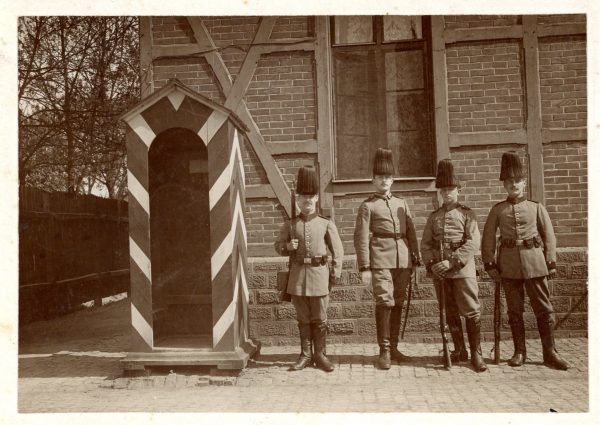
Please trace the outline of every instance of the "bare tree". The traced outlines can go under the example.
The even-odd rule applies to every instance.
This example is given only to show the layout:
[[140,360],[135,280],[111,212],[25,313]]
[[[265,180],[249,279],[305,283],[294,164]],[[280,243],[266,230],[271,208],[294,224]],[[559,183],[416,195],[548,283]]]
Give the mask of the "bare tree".
[[139,50],[137,17],[26,17],[19,20],[19,175],[21,185],[32,185],[53,190],[87,192],[91,190],[90,184],[100,184],[105,186],[110,197],[122,197],[125,193],[125,167],[124,124],[118,122],[117,117],[139,98]]

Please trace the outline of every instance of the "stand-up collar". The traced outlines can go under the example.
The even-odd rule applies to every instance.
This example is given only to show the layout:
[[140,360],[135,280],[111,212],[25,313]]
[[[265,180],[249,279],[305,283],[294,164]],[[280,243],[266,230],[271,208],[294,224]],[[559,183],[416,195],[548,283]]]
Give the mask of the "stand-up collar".
[[300,213],[299,217],[304,221],[308,221],[311,220],[317,216],[317,212],[306,215],[304,213]]
[[526,197],[524,196],[522,196],[520,197],[513,198],[509,197],[507,198],[507,202],[514,204],[517,204],[522,202],[526,200]]
[[382,194],[378,192],[377,192],[373,195],[376,197],[380,199],[386,200],[390,200],[392,197],[392,196],[391,192],[386,195],[387,194]]

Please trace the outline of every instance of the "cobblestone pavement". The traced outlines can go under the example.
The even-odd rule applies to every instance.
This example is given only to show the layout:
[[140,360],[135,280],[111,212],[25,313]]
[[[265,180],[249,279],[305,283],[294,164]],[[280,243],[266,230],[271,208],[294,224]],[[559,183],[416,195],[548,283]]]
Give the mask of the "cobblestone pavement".
[[562,355],[570,361],[572,368],[567,371],[556,371],[543,366],[540,340],[527,340],[529,362],[519,369],[506,366],[506,359],[512,352],[512,346],[507,340],[502,343],[502,361],[500,365],[490,364],[492,342],[481,344],[490,370],[480,374],[473,372],[467,363],[458,364],[448,371],[439,364],[439,344],[406,344],[400,348],[413,359],[410,364],[394,365],[388,372],[374,368],[378,347],[374,344],[329,345],[327,353],[336,364],[336,370],[329,374],[313,368],[288,373],[287,368],[297,357],[298,347],[262,347],[260,355],[238,374],[207,369],[153,369],[150,375],[123,377],[119,363],[128,344],[128,324],[121,319],[124,301],[106,306],[83,311],[51,321],[34,323],[23,330],[20,337],[18,412],[202,412],[550,412],[588,412],[588,339],[559,339],[556,344]]

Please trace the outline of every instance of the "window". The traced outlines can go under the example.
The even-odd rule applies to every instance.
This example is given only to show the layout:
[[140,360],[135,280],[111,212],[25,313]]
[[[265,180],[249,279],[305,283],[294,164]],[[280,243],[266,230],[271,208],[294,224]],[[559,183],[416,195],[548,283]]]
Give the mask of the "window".
[[433,138],[433,114],[430,29],[429,17],[403,16],[337,16],[331,18],[331,30],[334,114],[336,161],[335,179],[360,179],[372,177],[372,159],[377,148],[382,147],[392,149],[400,177],[429,177],[433,175],[435,166],[435,152]]

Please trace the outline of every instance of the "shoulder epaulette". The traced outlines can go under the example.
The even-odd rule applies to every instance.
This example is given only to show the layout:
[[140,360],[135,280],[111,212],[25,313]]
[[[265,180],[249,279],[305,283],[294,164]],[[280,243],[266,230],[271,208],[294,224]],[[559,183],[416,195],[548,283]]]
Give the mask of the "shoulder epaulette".
[[318,214],[318,216],[329,221],[331,220],[331,217],[328,217],[324,215],[320,214]]
[[505,202],[508,202],[505,200],[503,200],[499,202],[495,204],[494,203],[494,207],[499,205]]
[[528,201],[538,204],[539,202],[540,201],[536,201],[531,199],[527,199]]
[[459,203],[458,206],[459,207],[465,210],[471,210],[471,208],[462,204]]

